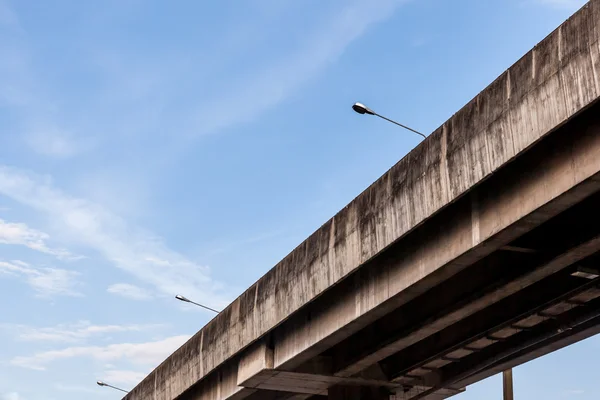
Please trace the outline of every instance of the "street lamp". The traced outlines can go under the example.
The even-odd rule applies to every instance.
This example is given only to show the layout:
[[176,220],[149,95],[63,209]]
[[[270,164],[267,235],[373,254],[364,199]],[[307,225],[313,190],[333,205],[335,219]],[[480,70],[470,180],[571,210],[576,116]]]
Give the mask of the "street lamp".
[[181,295],[176,295],[175,298],[183,302],[190,303],[198,306],[216,313],[219,314],[219,311],[195,302]]
[[109,387],[113,389],[118,390],[125,393],[129,393],[129,392],[123,389],[113,386],[102,381],[96,381],[97,385],[104,387]]
[[354,111],[360,114],[364,114],[373,115],[377,116],[381,118],[397,125],[403,128],[422,136],[423,138],[427,137],[423,134],[411,128],[401,124],[395,121],[385,117],[375,112],[363,104],[356,102],[352,107]]

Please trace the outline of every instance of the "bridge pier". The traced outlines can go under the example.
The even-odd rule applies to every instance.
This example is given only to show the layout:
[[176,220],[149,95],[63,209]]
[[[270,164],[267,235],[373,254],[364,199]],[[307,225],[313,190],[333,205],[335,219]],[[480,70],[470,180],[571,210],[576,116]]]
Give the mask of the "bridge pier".
[[338,385],[328,389],[328,399],[331,400],[390,400],[390,394],[388,390],[376,387],[352,386],[346,386]]

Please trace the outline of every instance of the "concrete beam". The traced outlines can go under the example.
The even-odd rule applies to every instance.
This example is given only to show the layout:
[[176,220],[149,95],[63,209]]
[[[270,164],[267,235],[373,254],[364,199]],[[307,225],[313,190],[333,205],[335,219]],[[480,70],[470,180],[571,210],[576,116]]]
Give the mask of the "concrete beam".
[[254,344],[251,348],[244,352],[238,364],[237,381],[237,386],[256,387],[251,382],[257,378],[259,374],[265,371],[269,371],[273,369],[273,350],[267,345],[265,341],[261,341]]
[[493,333],[510,326],[528,316],[552,306],[563,302],[567,302],[576,295],[587,290],[597,283],[591,282],[582,285],[574,280],[566,285],[564,276],[556,276],[541,283],[530,287],[485,310],[485,312],[467,319],[445,330],[422,341],[418,345],[390,357],[382,361],[388,377],[395,378],[405,374],[455,351],[483,338],[489,339],[495,343],[501,342],[506,337],[494,336]]
[[465,379],[449,386],[452,388],[464,387],[480,381],[489,377],[497,374],[507,369],[513,368],[568,346],[592,337],[600,333],[600,320],[584,325],[583,329],[574,329],[575,332],[566,332],[551,339],[534,348],[520,354],[517,357],[506,360],[496,364],[490,368],[472,375]]
[[[440,388],[452,387],[454,385],[462,385],[466,379],[479,373],[487,373],[489,366],[497,366],[503,359],[510,360],[512,355],[521,349],[523,353],[528,353],[530,349],[542,344],[555,341],[561,335],[556,331],[560,324],[554,321],[548,321],[535,327],[529,332],[525,332],[519,337],[512,338],[499,345],[490,347],[467,357],[459,363],[453,364],[427,376],[419,378],[429,387]],[[600,311],[597,300],[593,307],[578,309],[561,316],[561,321],[569,321],[582,326],[587,330],[600,323]],[[576,331],[574,337],[578,336],[579,328],[576,324],[572,329]],[[410,398],[414,400],[420,399],[419,394]],[[430,392],[437,389],[429,389]]]
[[600,250],[600,235],[562,254],[551,261],[516,279],[471,301],[456,308],[442,313],[441,317],[428,321],[422,326],[394,341],[356,362],[347,366],[343,369],[335,373],[339,376],[351,376],[370,365],[380,361],[416,343],[485,308],[524,289],[545,278],[595,253]]

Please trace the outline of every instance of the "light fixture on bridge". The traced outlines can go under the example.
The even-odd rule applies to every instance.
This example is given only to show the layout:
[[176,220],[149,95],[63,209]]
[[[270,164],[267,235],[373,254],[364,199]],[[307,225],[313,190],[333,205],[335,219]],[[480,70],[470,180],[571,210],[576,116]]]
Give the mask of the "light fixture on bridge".
[[178,294],[178,295],[175,296],[176,299],[181,301],[184,302],[193,304],[200,307],[211,311],[215,313],[219,314],[220,312],[216,310],[201,304],[195,302],[189,299],[184,296]]
[[104,387],[108,387],[125,393],[129,393],[129,392],[123,389],[113,386],[102,381],[96,381],[97,385]]
[[424,138],[426,138],[425,135],[411,128],[401,124],[395,121],[381,115],[375,112],[368,107],[361,103],[357,102],[351,107],[356,113],[363,114],[374,115],[408,130],[420,135]]
[[375,113],[370,109],[368,107],[361,103],[357,102],[352,107],[354,111],[360,114],[364,114],[375,115]]
[[578,266],[576,271],[571,274],[572,276],[582,278],[588,279],[592,280],[597,278],[600,277],[600,272],[594,269],[586,267]]

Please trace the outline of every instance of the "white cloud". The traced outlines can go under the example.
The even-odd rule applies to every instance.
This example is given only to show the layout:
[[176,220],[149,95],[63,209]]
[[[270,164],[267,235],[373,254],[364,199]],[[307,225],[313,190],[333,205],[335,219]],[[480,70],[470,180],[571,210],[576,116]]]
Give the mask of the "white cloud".
[[76,279],[79,275],[78,272],[55,268],[42,268],[37,270],[27,278],[28,283],[42,295],[62,295],[79,296],[82,294],[74,289],[78,284]]
[[4,400],[25,400],[16,392],[10,392],[2,395],[1,399]]
[[37,176],[10,167],[0,166],[0,193],[47,215],[52,221],[66,235],[70,235],[71,239],[98,251],[118,267],[130,273],[141,281],[153,286],[162,293],[169,296],[179,293],[184,293],[200,301],[209,302],[217,307],[226,304],[227,300],[220,293],[221,286],[211,280],[208,268],[201,266],[170,249],[157,237],[128,224],[125,220],[98,204],[71,196],[54,187],[50,179]]
[[64,158],[73,156],[82,152],[86,149],[90,147],[90,144],[76,138],[64,131],[57,129],[51,129],[47,127],[34,131],[26,136],[26,142],[31,148],[33,150],[39,154],[53,157]]
[[132,387],[139,383],[148,374],[145,372],[125,370],[106,370],[102,376],[102,380],[104,380],[108,383],[115,384],[122,384],[127,385]]
[[74,271],[50,267],[34,267],[24,262],[18,260],[14,260],[10,262],[0,261],[0,276],[5,275],[14,276],[23,279],[41,296],[63,295],[72,296],[81,296],[81,293],[75,289],[80,285],[77,279],[80,274]]
[[535,0],[539,3],[543,5],[554,7],[554,8],[573,9],[573,10],[579,8],[585,4],[588,0]]
[[54,386],[54,388],[60,391],[65,392],[89,393],[97,393],[97,389],[92,387],[89,385],[85,386],[81,385],[74,385],[70,384],[56,383]]
[[313,78],[339,58],[350,44],[365,33],[370,26],[392,15],[396,7],[409,0],[379,0],[367,2],[360,0],[343,2],[344,7],[337,11],[334,17],[326,21],[313,31],[308,31],[303,35],[304,39],[299,47],[289,55],[264,67],[258,75],[252,76],[245,82],[232,88],[229,92],[223,90],[220,97],[211,99],[210,103],[202,105],[192,113],[195,117],[201,133],[213,132],[234,125],[251,120],[284,100],[309,80]]
[[159,324],[140,324],[118,325],[94,325],[87,321],[80,321],[73,324],[63,324],[53,327],[48,327],[38,328],[21,325],[3,325],[4,328],[14,332],[18,340],[25,341],[69,342],[80,342],[92,337],[115,333],[134,332],[139,332],[151,330],[164,326]]
[[0,244],[17,245],[23,245],[33,250],[52,255],[61,260],[75,260],[82,259],[82,256],[72,254],[72,253],[64,249],[49,247],[46,242],[49,238],[48,234],[31,228],[23,223],[10,223],[0,218]]
[[48,364],[60,360],[75,358],[89,358],[98,361],[106,362],[124,360],[140,365],[144,365],[148,366],[155,365],[162,361],[169,355],[189,339],[190,335],[180,335],[171,337],[158,341],[142,343],[131,343],[113,344],[105,346],[92,346],[70,347],[60,350],[55,350],[37,353],[32,356],[24,356],[16,357],[11,360],[11,364],[17,366],[37,370],[45,370]]
[[107,288],[107,292],[121,296],[127,298],[135,300],[147,300],[151,298],[150,294],[144,289],[134,285],[125,283],[119,283],[111,285]]

